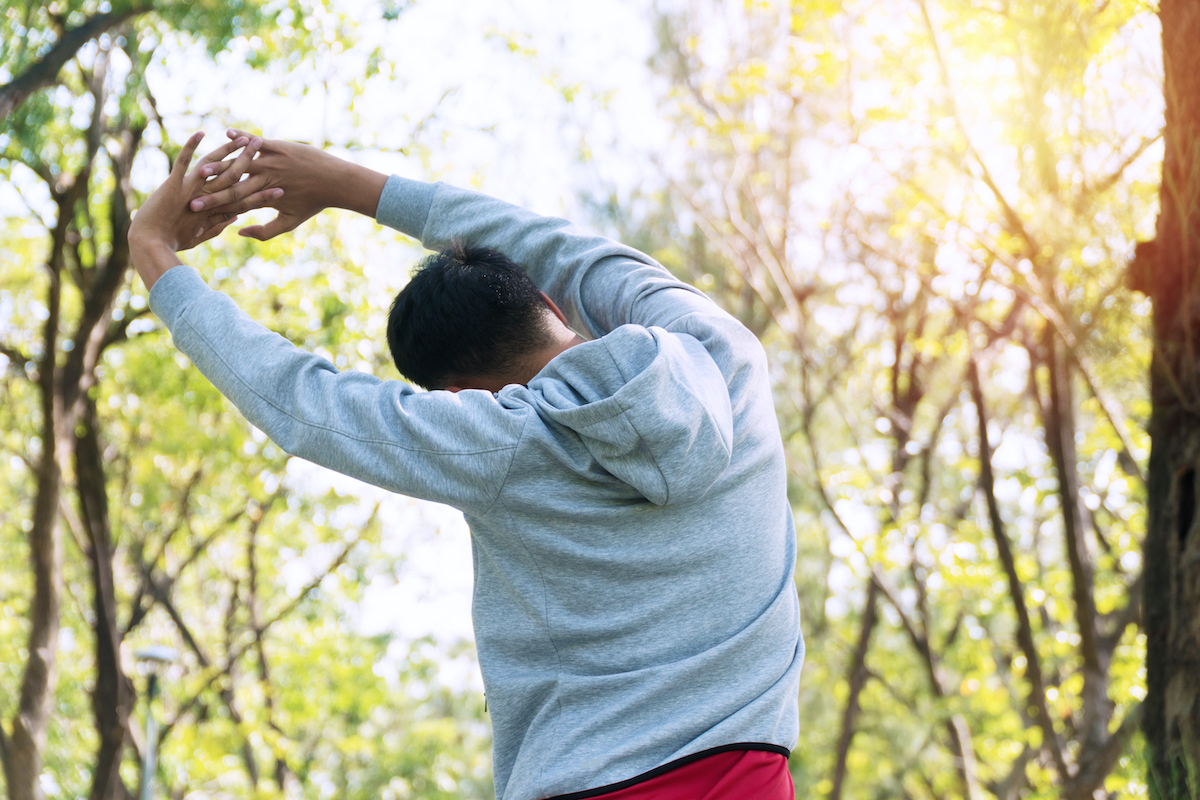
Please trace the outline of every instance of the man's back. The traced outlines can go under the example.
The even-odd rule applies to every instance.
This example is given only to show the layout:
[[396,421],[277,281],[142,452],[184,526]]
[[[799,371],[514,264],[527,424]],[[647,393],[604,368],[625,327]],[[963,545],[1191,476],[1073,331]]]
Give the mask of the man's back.
[[[709,353],[690,335],[629,325],[561,355],[527,386],[509,386],[496,397],[501,406],[528,415],[505,482],[487,513],[469,517],[474,551],[476,637],[495,729],[497,791],[505,797],[537,798],[613,784],[687,755],[737,742],[770,745],[785,752],[797,735],[793,709],[803,648],[792,576],[795,554],[782,452],[759,345],[752,339],[734,347],[746,359],[729,370],[741,382],[730,389]],[[716,317],[711,322],[738,336],[735,324]]]
[[252,421],[291,453],[398,492],[448,503],[463,510],[471,526],[476,583],[473,613],[480,661],[493,722],[497,795],[505,800],[526,800],[608,786],[702,751],[736,745],[787,752],[798,736],[796,694],[803,651],[794,586],[795,538],[786,492],[785,464],[761,347],[745,328],[638,251],[476,193],[391,178],[379,202],[377,218],[437,249],[456,236],[501,251],[522,265],[580,330],[597,338],[563,351],[526,385],[511,384],[500,391],[416,392],[401,382],[342,372],[257,326],[188,270],[171,270],[155,284],[150,300],[181,348]]

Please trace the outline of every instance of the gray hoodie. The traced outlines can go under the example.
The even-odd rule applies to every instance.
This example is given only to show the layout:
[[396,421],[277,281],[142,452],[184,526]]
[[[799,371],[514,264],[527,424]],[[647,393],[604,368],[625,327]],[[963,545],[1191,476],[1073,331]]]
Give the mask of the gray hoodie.
[[438,250],[453,238],[496,249],[526,267],[532,279],[563,309],[575,330],[593,338],[555,357],[528,385],[509,385],[501,391],[421,392],[402,382],[336,368],[255,323],[188,267],[175,267],[157,281],[149,299],[179,348],[258,427],[289,453],[399,493],[446,503],[463,511],[471,530],[474,570],[473,621],[493,728],[495,793],[502,800],[532,800],[618,784],[683,757],[730,745],[746,744],[787,753],[798,737],[797,687],[804,650],[794,585],[795,535],[786,492],[786,469],[762,348],[753,335],[704,296],[634,249],[481,194],[391,177],[380,200],[376,219]]

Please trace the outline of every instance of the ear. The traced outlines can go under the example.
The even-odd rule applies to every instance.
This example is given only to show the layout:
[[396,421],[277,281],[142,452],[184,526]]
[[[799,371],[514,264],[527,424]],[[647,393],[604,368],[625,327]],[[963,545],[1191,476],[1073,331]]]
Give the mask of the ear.
[[569,328],[570,327],[564,314],[554,302],[549,297],[545,292],[540,292],[541,296],[548,307],[561,322],[565,326]]

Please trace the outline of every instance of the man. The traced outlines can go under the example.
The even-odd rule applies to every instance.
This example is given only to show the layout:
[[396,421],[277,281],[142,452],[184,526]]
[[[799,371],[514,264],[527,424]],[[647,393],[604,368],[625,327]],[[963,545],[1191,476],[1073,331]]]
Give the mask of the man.
[[[186,172],[199,139],[190,139],[170,177],[143,205],[130,230],[131,253],[157,312],[180,348],[249,419],[288,452],[391,490],[456,506],[471,529],[475,581],[473,608],[478,654],[493,725],[495,793],[502,800],[557,798],[792,798],[786,758],[798,735],[797,687],[803,652],[794,584],[795,543],[782,444],[773,409],[764,352],[753,335],[709,300],[636,250],[475,192],[381,175],[307,146],[230,131],[232,141]],[[426,392],[354,371],[343,372],[254,323],[174,254],[220,232],[238,212],[272,206],[280,216],[241,234],[270,239],[333,205],[362,212],[443,252],[426,263],[392,305],[388,339],[399,369],[434,390]]]

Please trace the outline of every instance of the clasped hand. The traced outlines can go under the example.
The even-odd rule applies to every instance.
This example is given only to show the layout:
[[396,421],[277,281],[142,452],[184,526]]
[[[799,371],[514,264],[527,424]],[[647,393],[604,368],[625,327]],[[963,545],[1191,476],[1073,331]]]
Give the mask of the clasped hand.
[[[189,249],[218,235],[243,212],[266,207],[274,208],[278,216],[264,224],[241,228],[239,235],[265,240],[292,230],[327,207],[345,165],[340,160],[314,147],[293,142],[263,139],[232,128],[227,133],[231,141],[204,156],[192,171],[187,171],[203,134],[192,135],[184,146],[167,180],[143,203],[130,229],[131,240],[162,242],[174,251]],[[236,158],[224,160],[240,149]]]
[[[230,129],[226,134],[234,141],[258,142],[256,157],[244,163],[240,158],[228,161],[216,160],[201,167],[201,173],[210,178],[207,193],[195,197],[190,203],[191,211],[215,214],[239,214],[256,208],[271,207],[277,211],[276,217],[266,223],[240,229],[238,234],[264,241],[290,231],[338,200],[337,188],[345,182],[347,164],[317,148],[295,142],[259,138],[240,130]],[[272,190],[278,190],[279,194],[271,196]]]
[[[218,235],[235,220],[240,212],[229,202],[201,204],[199,210],[188,206],[203,196],[241,198],[236,203],[246,209],[260,207],[283,197],[282,188],[265,186],[265,181],[241,180],[263,142],[260,138],[240,136],[203,157],[195,169],[188,169],[203,134],[197,133],[190,137],[182,149],[167,180],[144,202],[131,223],[129,234],[131,244],[162,244],[174,251],[189,249]],[[241,154],[229,161],[222,160],[239,150]]]

